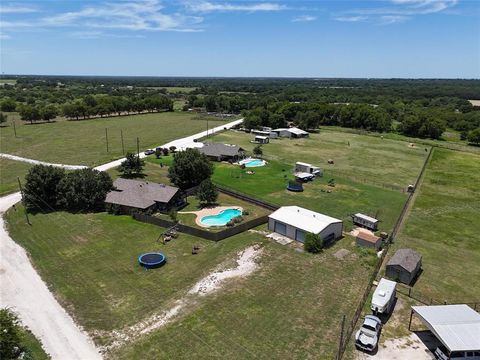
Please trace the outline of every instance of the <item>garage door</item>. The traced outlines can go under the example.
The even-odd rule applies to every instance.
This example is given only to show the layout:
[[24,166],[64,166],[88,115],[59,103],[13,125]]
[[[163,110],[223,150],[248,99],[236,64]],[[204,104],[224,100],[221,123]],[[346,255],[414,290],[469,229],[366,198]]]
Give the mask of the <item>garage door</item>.
[[301,230],[297,229],[296,230],[295,239],[298,241],[303,243],[305,240],[305,232]]
[[275,222],[274,231],[280,234],[285,235],[286,235],[286,224],[281,223],[279,222]]

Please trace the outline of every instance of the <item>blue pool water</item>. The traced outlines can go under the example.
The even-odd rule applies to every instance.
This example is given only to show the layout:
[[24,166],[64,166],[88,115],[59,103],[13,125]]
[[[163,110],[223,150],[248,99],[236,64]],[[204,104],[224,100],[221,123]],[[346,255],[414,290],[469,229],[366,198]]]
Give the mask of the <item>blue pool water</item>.
[[227,224],[232,218],[239,216],[242,214],[242,210],[232,209],[227,209],[222,211],[218,214],[217,215],[205,216],[200,220],[202,224],[209,226],[223,226]]
[[257,159],[252,159],[252,160],[245,163],[245,167],[258,167],[263,166],[265,165],[263,160]]

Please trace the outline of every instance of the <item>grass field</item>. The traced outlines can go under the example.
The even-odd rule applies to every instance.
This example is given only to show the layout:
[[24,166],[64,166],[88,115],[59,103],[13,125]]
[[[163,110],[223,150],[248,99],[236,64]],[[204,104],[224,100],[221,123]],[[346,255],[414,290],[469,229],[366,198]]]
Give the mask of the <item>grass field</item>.
[[[355,181],[396,186],[403,188],[414,182],[427,154],[423,146],[411,148],[406,142],[389,140],[384,138],[332,131],[322,131],[318,134],[310,134],[309,138],[301,139],[274,139],[268,144],[262,146],[266,158],[280,162],[287,166],[286,171],[290,173],[294,166],[295,162],[300,161],[311,163],[324,169],[331,174],[350,178]],[[255,145],[249,142],[254,138],[254,134],[246,134],[242,132],[228,131],[214,136],[211,141],[241,145],[244,148],[251,151]],[[329,159],[334,160],[334,165],[326,164]]]
[[[216,295],[200,298],[195,308],[178,321],[132,344],[128,344],[112,354],[112,358],[151,358],[155,353],[157,358],[208,358],[214,353],[223,354],[222,358],[277,358],[288,353],[290,358],[315,358],[319,353],[332,355],[337,345],[339,320],[344,313],[350,315],[364,284],[360,279],[366,279],[371,268],[362,256],[355,255],[356,250],[350,240],[344,239],[320,255],[298,254],[290,247],[281,246],[256,234],[247,232],[217,243],[183,235],[166,245],[154,242],[162,228],[134,221],[129,216],[114,216],[103,213],[75,215],[61,212],[31,216],[32,228],[25,224],[22,207],[17,207],[17,211],[8,211],[7,218],[10,233],[29,253],[35,266],[61,302],[94,337],[98,344],[108,343],[109,337],[103,332],[121,328],[139,321],[155,312],[168,309],[174,300],[182,297],[193,284],[235,253],[253,243],[263,243],[264,249],[259,271],[249,278],[236,280]],[[159,250],[165,253],[168,259],[167,265],[155,271],[145,271],[137,265],[137,257],[141,252]],[[336,259],[332,254],[341,248],[348,248],[353,254],[343,260]],[[190,253],[192,243],[201,245],[200,254],[193,257]]]
[[[174,112],[169,112],[87,120],[83,121],[62,121],[32,125],[24,124],[17,124],[17,138],[14,137],[12,126],[6,127],[0,129],[1,152],[13,154],[43,161],[79,165],[97,165],[122,156],[121,131],[123,132],[125,151],[136,151],[136,138],[139,137],[141,150],[201,131],[206,128],[206,121],[197,115]],[[109,144],[109,151],[107,154],[105,136],[105,128],[108,128]]]
[[418,250],[423,256],[423,272],[414,286],[414,290],[422,294],[428,299],[432,298],[438,301],[461,302],[480,301],[480,223],[479,219],[480,209],[480,156],[441,149],[435,149],[417,197],[403,229],[397,238],[394,248],[409,247]]
[[0,158],[0,196],[10,193],[18,191],[18,186],[17,177],[19,177],[22,182],[24,182],[24,178],[29,169],[32,165],[27,163]]

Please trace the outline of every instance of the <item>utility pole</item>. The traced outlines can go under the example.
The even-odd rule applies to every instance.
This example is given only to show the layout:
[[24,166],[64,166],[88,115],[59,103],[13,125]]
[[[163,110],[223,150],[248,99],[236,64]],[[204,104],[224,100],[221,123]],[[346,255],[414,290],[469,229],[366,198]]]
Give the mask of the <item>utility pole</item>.
[[123,130],[121,130],[121,136],[122,152],[124,156],[125,154],[124,143],[123,134]]
[[106,145],[107,154],[109,151],[108,136],[108,130],[106,127],[105,129]]
[[15,120],[13,120],[13,126],[15,138],[17,137],[16,127]]
[[139,159],[139,140],[138,136],[136,140],[137,142],[137,156]]
[[[24,195],[20,179],[21,178],[17,177],[18,184],[19,186],[19,190],[21,194],[23,200]],[[24,211],[26,219],[28,225],[31,225],[29,218],[28,213],[26,208],[24,208]]]

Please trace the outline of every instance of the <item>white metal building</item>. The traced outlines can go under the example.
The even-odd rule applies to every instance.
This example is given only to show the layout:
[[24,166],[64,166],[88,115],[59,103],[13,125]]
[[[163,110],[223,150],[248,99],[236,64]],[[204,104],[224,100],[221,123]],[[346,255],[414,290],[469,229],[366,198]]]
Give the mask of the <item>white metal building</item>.
[[322,176],[322,172],[321,168],[312,165],[308,163],[300,162],[296,162],[295,165],[295,173],[300,173],[300,172],[312,174],[316,176]]
[[300,242],[304,242],[306,233],[310,233],[319,234],[326,244],[342,237],[343,223],[341,220],[300,207],[296,206],[286,206],[278,209],[269,216],[268,226],[269,230],[296,240]]
[[445,305],[423,306],[412,306],[409,328],[410,329],[413,315],[417,316],[445,347],[448,353],[448,359],[462,356],[469,358],[471,353],[473,358],[476,352],[477,356],[480,351],[480,314],[464,303],[459,305]]

